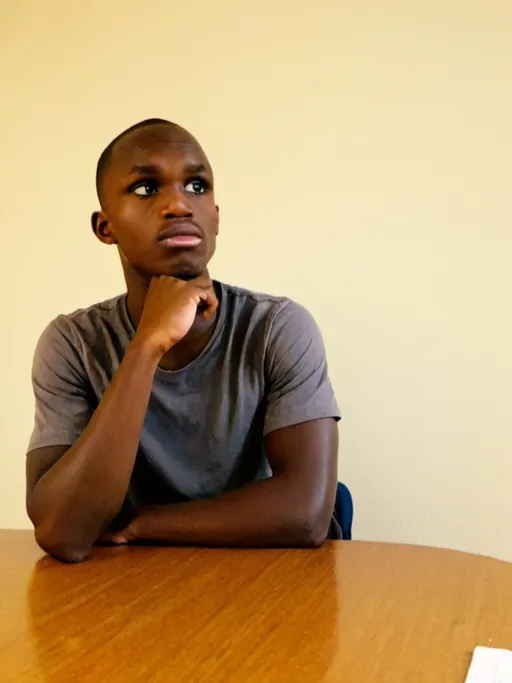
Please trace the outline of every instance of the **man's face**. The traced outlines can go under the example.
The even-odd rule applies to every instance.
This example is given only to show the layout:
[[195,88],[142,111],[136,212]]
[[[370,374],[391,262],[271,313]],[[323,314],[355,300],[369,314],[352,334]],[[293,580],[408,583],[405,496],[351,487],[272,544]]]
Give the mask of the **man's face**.
[[203,274],[214,252],[218,230],[218,210],[214,200],[213,175],[207,158],[195,139],[180,127],[163,124],[140,129],[128,135],[117,143],[103,181],[103,210],[93,218],[95,233],[101,241],[118,244],[122,256],[129,266],[146,279],[163,274],[189,280]]

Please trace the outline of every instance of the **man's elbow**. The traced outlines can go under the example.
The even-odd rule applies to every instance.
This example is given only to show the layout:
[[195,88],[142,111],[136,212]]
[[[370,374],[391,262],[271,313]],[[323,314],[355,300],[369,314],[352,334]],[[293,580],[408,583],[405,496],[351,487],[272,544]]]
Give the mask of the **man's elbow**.
[[325,515],[320,515],[308,514],[293,520],[290,526],[293,539],[293,544],[296,547],[309,548],[317,548],[321,546],[328,537],[330,518],[326,520]]
[[63,535],[58,529],[52,528],[47,525],[40,524],[35,526],[35,539],[40,548],[45,552],[55,558],[63,562],[70,563],[76,563],[84,561],[90,553],[90,548],[86,548],[78,544],[74,540],[65,539]]

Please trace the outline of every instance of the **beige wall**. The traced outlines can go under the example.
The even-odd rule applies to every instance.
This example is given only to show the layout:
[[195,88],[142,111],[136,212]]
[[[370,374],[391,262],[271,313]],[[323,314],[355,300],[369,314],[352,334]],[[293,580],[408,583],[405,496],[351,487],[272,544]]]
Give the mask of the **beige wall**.
[[110,0],[2,3],[0,37],[2,140],[0,223],[2,267],[0,526],[24,527],[24,452],[31,427],[32,399],[29,378],[32,351],[40,331],[52,316],[118,293],[123,286],[115,252],[93,241],[87,217],[96,204],[93,185],[94,164],[102,147],[123,128],[147,116],[168,117],[189,127],[203,142],[216,168],[223,229],[213,275],[240,285],[290,295],[310,307],[324,331],[334,384],[344,412],[340,473],[355,493],[358,538],[443,545],[512,559],[512,359],[511,121],[512,6],[509,1],[451,0],[370,2],[266,0],[177,3],[168,0],[140,2]]

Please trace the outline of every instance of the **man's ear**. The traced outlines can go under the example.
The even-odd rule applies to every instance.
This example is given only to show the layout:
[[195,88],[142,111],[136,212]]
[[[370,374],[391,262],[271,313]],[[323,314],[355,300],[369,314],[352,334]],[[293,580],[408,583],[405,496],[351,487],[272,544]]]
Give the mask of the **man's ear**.
[[[219,205],[216,205],[215,207],[217,212],[218,217],[219,219],[220,214],[220,210]],[[219,221],[218,219],[217,224],[216,235],[218,235],[219,231]]]
[[117,240],[111,228],[110,222],[106,214],[102,211],[95,211],[91,216],[91,226],[94,233],[101,242],[108,245],[117,244]]

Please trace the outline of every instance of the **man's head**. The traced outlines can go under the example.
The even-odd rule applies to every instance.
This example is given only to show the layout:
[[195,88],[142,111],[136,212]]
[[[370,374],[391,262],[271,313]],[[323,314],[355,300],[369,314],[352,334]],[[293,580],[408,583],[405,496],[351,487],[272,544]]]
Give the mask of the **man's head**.
[[118,245],[126,272],[131,269],[147,280],[156,275],[170,275],[184,279],[191,279],[203,274],[214,252],[218,227],[218,208],[215,204],[212,171],[207,157],[194,137],[180,126],[161,119],[148,119],[129,128],[114,139],[103,152],[97,164],[96,184],[101,210],[92,215],[92,226],[97,237],[104,243]]

